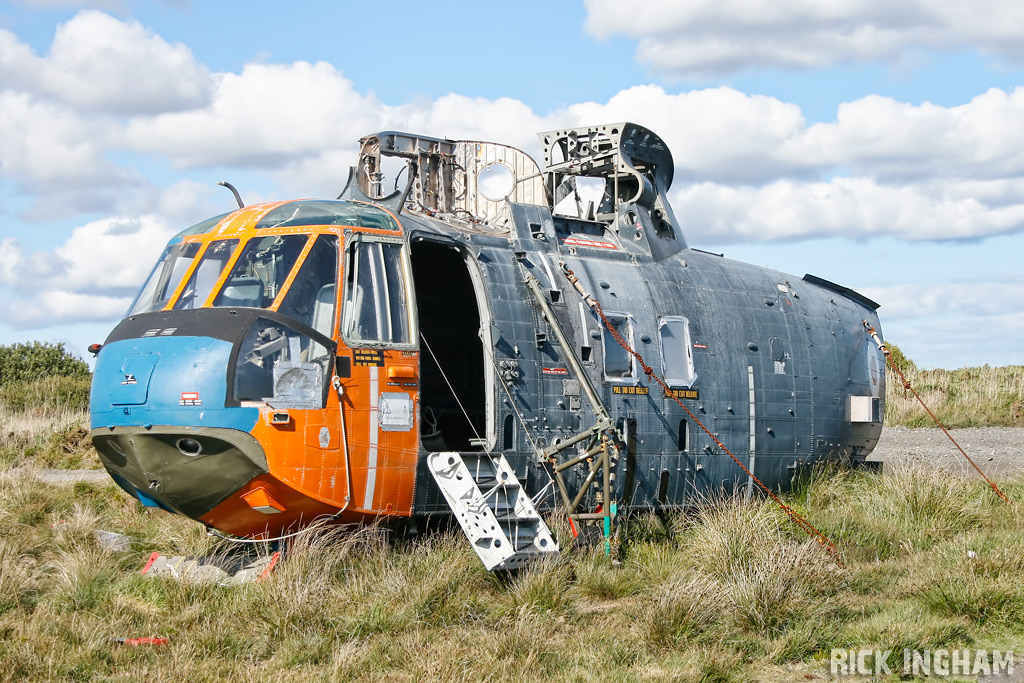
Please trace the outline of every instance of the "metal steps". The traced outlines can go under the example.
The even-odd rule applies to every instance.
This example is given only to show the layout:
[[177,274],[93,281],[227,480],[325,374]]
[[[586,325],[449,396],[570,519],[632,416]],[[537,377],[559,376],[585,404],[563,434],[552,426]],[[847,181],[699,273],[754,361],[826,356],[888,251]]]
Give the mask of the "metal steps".
[[558,546],[504,456],[499,453],[477,453],[439,452],[428,455],[428,467],[470,542],[488,570],[507,569],[523,566],[538,558],[558,554]]

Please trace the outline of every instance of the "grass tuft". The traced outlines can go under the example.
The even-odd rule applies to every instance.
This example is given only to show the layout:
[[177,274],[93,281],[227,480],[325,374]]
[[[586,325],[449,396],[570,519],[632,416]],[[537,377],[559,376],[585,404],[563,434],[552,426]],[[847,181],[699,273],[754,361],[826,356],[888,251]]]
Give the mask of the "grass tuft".
[[[111,484],[46,485],[36,478],[37,467],[59,462],[58,445],[74,439],[74,417],[19,415],[0,438],[0,497],[0,680],[467,680],[802,680],[825,672],[831,647],[892,649],[896,667],[904,649],[969,647],[1006,649],[1024,633],[1024,524],[1017,508],[1000,504],[985,484],[907,468],[879,477],[857,472],[819,470],[788,499],[840,546],[848,567],[841,569],[770,503],[709,500],[689,514],[641,515],[622,525],[619,557],[607,557],[600,546],[566,544],[559,558],[505,576],[488,573],[458,531],[400,540],[382,526],[313,529],[296,540],[269,579],[241,586],[196,585],[138,575],[150,552],[191,555],[233,552],[234,546],[206,535],[201,525],[138,504]],[[93,533],[98,529],[124,534],[131,540],[127,552],[104,551]],[[112,643],[110,638],[166,636],[169,646],[136,648]],[[1024,502],[1024,481],[1000,482],[1011,499]],[[566,542],[570,533],[564,519],[557,531]]]

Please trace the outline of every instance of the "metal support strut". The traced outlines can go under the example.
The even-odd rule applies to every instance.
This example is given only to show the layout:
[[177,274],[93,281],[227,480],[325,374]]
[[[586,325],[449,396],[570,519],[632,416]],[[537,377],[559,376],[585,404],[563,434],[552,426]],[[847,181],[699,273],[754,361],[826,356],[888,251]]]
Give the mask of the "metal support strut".
[[[578,380],[596,418],[594,425],[570,438],[539,451],[539,458],[551,466],[554,479],[569,517],[571,521],[603,520],[603,529],[606,542],[606,551],[610,553],[612,528],[615,523],[617,504],[611,500],[611,492],[615,477],[614,467],[618,460],[619,450],[617,445],[621,439],[589,376],[576,356],[572,346],[558,322],[545,297],[538,281],[533,275],[526,273],[526,283],[533,294],[545,319],[551,327],[572,372]],[[588,473],[575,497],[571,498],[562,475],[563,471],[585,462],[590,464]],[[601,477],[601,512],[591,513],[577,512],[591,486],[595,484],[599,473]],[[592,440],[585,452],[571,459],[561,462],[556,458],[559,453],[588,439]],[[579,534],[573,525],[574,536]]]

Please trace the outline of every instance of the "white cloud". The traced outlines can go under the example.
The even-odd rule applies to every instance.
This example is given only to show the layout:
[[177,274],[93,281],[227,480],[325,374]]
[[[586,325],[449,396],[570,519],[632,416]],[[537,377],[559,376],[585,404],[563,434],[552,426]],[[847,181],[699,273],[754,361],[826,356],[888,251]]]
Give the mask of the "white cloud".
[[373,96],[358,93],[336,68],[326,63],[297,62],[290,65],[249,64],[238,74],[221,74],[211,102],[206,108],[131,120],[123,140],[131,149],[164,157],[183,167],[233,165],[273,169],[285,162],[318,154],[323,150],[351,144],[352,131],[374,131],[383,107]]
[[868,179],[838,177],[826,182],[779,181],[758,187],[735,187],[712,183],[700,183],[681,188],[671,194],[672,205],[691,243],[696,245],[806,238],[837,235],[859,238],[891,236],[910,241],[967,239],[1018,231],[1024,224],[1024,194],[1018,194],[1015,203],[1007,205],[988,205],[961,189],[958,183],[936,183],[887,186]]
[[35,192],[63,189],[95,187],[116,178],[125,179],[130,175],[127,171],[117,168],[103,157],[104,138],[101,128],[59,105],[37,101],[27,94],[0,90],[0,177],[6,177]]
[[161,216],[144,216],[139,218],[109,218],[91,222],[76,229],[65,243],[55,249],[55,253],[69,265],[62,279],[63,286],[78,292],[132,292],[141,285],[167,240],[182,228],[168,226]]
[[136,218],[126,217],[96,220],[76,228],[65,242],[51,251],[26,252],[16,239],[10,238],[0,241],[0,258],[4,264],[0,272],[0,281],[7,285],[5,292],[28,293],[38,297],[55,292],[74,292],[106,298],[116,298],[130,295],[140,286],[168,239],[181,228],[169,226],[161,216],[145,216]]
[[27,300],[20,301],[15,304],[0,301],[0,308],[8,324],[15,328],[28,329],[59,324],[115,320],[124,314],[131,302],[131,297],[122,297],[88,294],[67,290],[48,290],[34,294]]
[[783,176],[816,171],[822,160],[795,153],[788,148],[806,135],[807,127],[799,106],[766,96],[751,95],[726,87],[670,94],[658,86],[646,85],[621,91],[604,104],[589,102],[569,106],[568,113],[578,126],[629,120],[646,126],[665,139],[672,153],[677,181],[696,180],[717,180],[723,182],[761,182]]
[[211,81],[208,71],[183,44],[171,44],[137,22],[123,22],[99,11],[83,11],[58,28],[46,62],[45,87],[77,106],[117,113],[154,113],[199,106],[207,102],[211,89]]
[[954,368],[988,365],[997,366],[1022,364],[1020,341],[1024,336],[1024,313],[1018,312],[978,316],[944,312],[929,317],[906,319],[891,315],[883,305],[879,312],[885,340],[896,345],[921,368]]
[[57,27],[49,52],[45,57],[40,57],[8,31],[0,31],[0,85],[15,86],[27,92],[64,102],[79,109],[116,114],[142,114],[181,110],[201,106],[207,102],[213,86],[213,80],[205,66],[198,62],[186,45],[170,43],[135,21],[122,21],[102,12],[87,9]]
[[817,68],[843,63],[898,62],[912,58],[914,51],[929,50],[949,51],[966,48],[1017,60],[1024,58],[1024,47],[1018,37],[1024,29],[1024,6],[1014,0],[995,0],[980,5],[959,0],[922,0],[918,2],[892,2],[885,0],[836,0],[824,3],[813,0],[794,0],[786,3],[754,2],[750,0],[649,0],[643,3],[624,3],[617,0],[584,0],[587,9],[586,30],[600,39],[619,34],[638,40],[637,55],[640,60],[651,64],[657,69],[683,76],[719,75],[756,67]]
[[903,319],[928,318],[952,313],[976,317],[981,316],[1024,315],[1024,278],[1019,274],[1002,274],[994,273],[983,278],[947,281],[940,284],[918,285],[902,285],[865,289],[865,296],[884,303],[886,316]]

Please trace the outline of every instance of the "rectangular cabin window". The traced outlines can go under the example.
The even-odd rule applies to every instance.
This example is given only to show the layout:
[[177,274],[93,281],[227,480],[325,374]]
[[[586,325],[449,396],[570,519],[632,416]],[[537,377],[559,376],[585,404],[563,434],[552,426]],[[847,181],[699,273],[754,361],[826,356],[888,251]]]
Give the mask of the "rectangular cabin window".
[[174,310],[191,309],[202,307],[239,243],[237,239],[213,241],[204,252],[188,283],[173,306]]
[[335,302],[335,294],[339,271],[338,254],[338,238],[334,235],[327,234],[318,236],[312,248],[301,263],[296,276],[285,295],[278,311],[313,328],[325,336],[330,337],[334,336]]
[[346,256],[345,293],[343,308],[342,335],[352,343],[395,344],[402,345],[413,343],[410,297],[403,243],[369,238],[359,235],[351,242]]
[[690,387],[696,379],[693,363],[692,348],[690,337],[688,320],[684,317],[667,316],[659,318],[659,329],[661,344],[664,375],[668,385]]
[[[602,329],[603,337],[604,365],[605,379],[612,381],[629,381],[635,378],[634,358],[618,343],[606,327]],[[629,316],[625,314],[613,313],[606,313],[606,317],[611,325],[630,347],[633,347],[632,330]]]
[[275,235],[250,239],[235,263],[224,285],[213,301],[214,307],[240,307],[269,308],[274,302],[292,270],[308,239],[306,235]]

